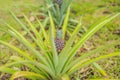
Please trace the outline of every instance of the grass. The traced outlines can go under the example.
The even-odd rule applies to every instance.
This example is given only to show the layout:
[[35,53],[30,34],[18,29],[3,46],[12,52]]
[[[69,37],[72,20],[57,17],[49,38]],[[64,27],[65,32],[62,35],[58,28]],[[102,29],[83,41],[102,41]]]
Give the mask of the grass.
[[[72,5],[73,7],[72,17],[77,19],[81,17],[81,16],[83,17],[82,21],[84,25],[85,23],[85,28],[88,29],[90,25],[91,24],[95,22],[98,18],[103,17],[109,14],[113,13],[118,12],[120,11],[119,6],[113,6],[107,7],[110,5],[109,1],[106,0],[106,2],[99,0],[95,1],[93,0],[89,0],[91,1],[86,0],[86,3],[84,0],[80,0],[80,3],[78,0],[74,0],[78,2],[73,2],[77,5]],[[11,18],[7,9],[11,9],[17,14],[18,14],[22,11],[24,13],[29,15],[29,11],[34,10],[31,12],[37,12],[39,10],[39,6],[40,6],[38,2],[37,1],[39,0],[27,0],[15,1],[15,2],[7,0],[5,1],[0,0],[0,17],[4,19],[12,25],[18,24],[17,23],[16,24],[12,18]],[[102,28],[98,33],[97,31],[96,35],[91,38],[85,46],[82,46],[86,49],[88,49],[90,50],[100,45],[105,45],[107,42],[108,44],[112,42],[118,41],[120,40],[119,35],[115,34],[113,34],[116,30],[120,29],[120,17],[119,17],[113,21],[105,26],[108,26],[104,28]],[[116,58],[110,58],[110,60],[107,60],[103,62],[102,61],[99,63],[105,70],[109,76],[109,78],[114,78],[118,79],[120,78],[119,74],[120,68],[118,68],[119,66],[119,57],[114,57]],[[92,66],[90,66],[92,73],[88,74],[87,77],[88,78],[102,78],[102,75]],[[9,41],[13,39],[10,36],[0,32],[0,39],[6,40]],[[105,54],[107,52],[120,51],[120,49],[118,48],[113,47],[108,50],[102,51],[103,53],[100,54]],[[85,75],[83,74],[82,73],[80,77],[80,71],[82,70],[79,70],[78,73],[74,74],[76,77],[85,78],[87,78],[83,76]],[[9,49],[5,48],[5,50],[0,50],[0,54],[7,53],[6,51],[9,51]],[[110,13],[104,14],[102,13],[107,10],[108,11],[110,11]],[[5,58],[3,57],[4,55],[3,54],[0,58],[1,59]],[[115,0],[119,3],[120,3],[119,0]],[[93,72],[94,76],[90,74],[92,74]],[[87,70],[88,73],[90,71],[88,70]],[[32,4],[35,3],[36,5]],[[88,68],[87,66],[85,69]],[[84,74],[86,71],[83,72]],[[93,5],[90,4],[92,3]],[[16,6],[15,8],[13,7]],[[102,6],[104,7],[99,7]],[[6,58],[5,60],[7,61]],[[114,64],[115,66],[112,65]],[[6,4],[7,2],[7,6]],[[74,13],[75,12],[77,13]],[[77,15],[74,15],[75,14]],[[91,47],[93,48],[90,48]]]

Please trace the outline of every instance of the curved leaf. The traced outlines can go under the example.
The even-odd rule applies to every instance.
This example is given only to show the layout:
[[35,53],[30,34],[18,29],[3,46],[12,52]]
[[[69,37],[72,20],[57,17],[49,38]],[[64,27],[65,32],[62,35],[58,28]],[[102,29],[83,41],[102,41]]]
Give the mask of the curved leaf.
[[19,71],[15,73],[11,76],[10,80],[14,80],[15,78],[24,77],[37,77],[43,80],[47,79],[43,76],[43,75],[32,72],[24,71]]
[[51,27],[50,28],[50,40],[52,49],[53,59],[54,64],[55,68],[57,67],[58,63],[58,54],[56,50],[54,38],[55,38],[55,26],[50,12],[49,11],[50,23]]
[[10,44],[8,44],[8,43],[1,40],[0,39],[0,43],[14,50],[19,53],[19,54],[23,56],[29,60],[32,60],[32,58],[30,58],[30,56],[26,53],[18,48]]
[[69,17],[70,11],[70,6],[67,11],[66,15],[62,28],[63,36],[62,34],[62,39],[66,38],[65,37],[65,34],[67,29]]
[[13,74],[18,71],[10,68],[5,67],[1,66],[3,67],[0,67],[0,72],[6,73]]
[[86,61],[82,63],[79,63],[73,66],[68,72],[70,74],[83,67],[89,65],[94,62],[108,58],[116,56],[120,56],[120,52],[115,52],[110,54],[104,55],[103,55],[99,57]]

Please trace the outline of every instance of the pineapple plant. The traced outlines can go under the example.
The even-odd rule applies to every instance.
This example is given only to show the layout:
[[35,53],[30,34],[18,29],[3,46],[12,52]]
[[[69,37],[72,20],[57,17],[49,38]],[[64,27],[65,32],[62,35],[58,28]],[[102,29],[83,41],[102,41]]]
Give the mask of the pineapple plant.
[[[23,51],[25,50],[20,49],[14,45],[8,43],[2,40],[0,40],[0,44],[2,44],[12,49],[18,53],[20,55],[14,55],[10,57],[10,62],[4,65],[1,65],[0,67],[0,71],[4,73],[8,73],[12,75],[9,79],[10,80],[14,80],[17,78],[24,77],[33,80],[70,80],[70,78],[69,76],[73,74],[76,71],[97,61],[115,56],[119,56],[120,54],[120,52],[116,52],[109,54],[105,55],[101,55],[95,58],[88,58],[98,51],[100,51],[111,46],[118,44],[119,43],[104,45],[106,46],[101,46],[96,49],[86,53],[87,54],[84,54],[75,59],[74,57],[77,52],[78,49],[92,36],[95,32],[101,28],[107,23],[119,15],[120,13],[114,15],[109,17],[104,18],[104,20],[100,21],[93,26],[85,33],[83,35],[77,43],[75,43],[73,47],[70,47],[74,44],[72,44],[74,41],[75,40],[80,28],[81,28],[81,23],[78,24],[68,40],[64,46],[64,47],[61,52],[60,51],[58,55],[55,44],[59,45],[58,47],[58,51],[61,50],[62,44],[63,44],[60,39],[61,39],[61,35],[57,34],[57,41],[54,42],[54,31],[53,31],[55,27],[53,21],[51,14],[49,14],[51,27],[49,28],[50,34],[47,33],[42,23],[39,20],[38,22],[40,25],[41,31],[45,38],[48,42],[41,40],[42,36],[40,36],[39,32],[37,32],[35,28],[26,16],[24,14],[25,19],[29,24],[29,27],[34,31],[36,38],[32,35],[31,34],[29,29],[27,28],[28,26],[26,26],[12,13],[13,16],[17,22],[21,25],[20,27],[25,29],[30,35],[31,39],[35,40],[34,41],[34,43],[40,50],[40,51],[27,40],[19,31],[15,29],[9,24],[5,22],[4,22],[8,29],[4,30],[4,26],[2,26],[0,27],[0,31],[3,31],[9,34],[15,38],[21,43],[25,45],[25,47],[32,53],[30,54],[27,53],[29,51]],[[16,66],[23,65],[30,69],[22,71],[21,71],[17,69],[17,70],[13,67]],[[60,44],[60,45],[57,43],[62,43]],[[62,32],[57,31],[60,33]],[[33,57],[34,55],[35,57],[35,58]]]
[[[87,53],[82,55],[77,58],[74,57],[80,47],[96,32],[106,24],[118,16],[120,13],[118,13],[114,15],[106,17],[103,19],[99,21],[88,29],[79,39],[78,42],[73,45],[77,35],[82,27],[80,22],[76,27],[75,25],[75,29],[71,34],[71,35],[67,41],[63,41],[65,40],[65,35],[67,31],[68,20],[69,18],[70,8],[68,8],[68,4],[73,0],[65,0],[62,2],[61,9],[59,6],[60,11],[60,15],[57,17],[55,17],[54,12],[52,14],[52,10],[56,7],[52,6],[52,7],[48,13],[49,13],[49,21],[50,25],[49,30],[50,34],[46,31],[44,26],[41,21],[40,22],[37,18],[37,22],[39,23],[41,32],[38,32],[36,29],[26,16],[24,14],[25,20],[29,25],[29,26],[24,25],[15,15],[12,11],[11,13],[14,18],[20,25],[20,27],[24,29],[25,31],[29,33],[31,39],[34,40],[34,44],[35,46],[32,45],[31,42],[26,39],[19,31],[15,29],[9,24],[5,22],[4,22],[7,28],[7,29],[4,30],[4,26],[2,26],[0,27],[0,31],[2,31],[11,35],[12,36],[27,48],[25,52],[24,48],[23,50],[14,45],[8,43],[2,40],[0,40],[0,44],[4,45],[12,49],[18,53],[20,55],[14,55],[10,57],[11,61],[14,61],[1,66],[0,67],[0,71],[4,73],[8,73],[12,75],[9,80],[13,80],[20,77],[23,77],[34,80],[70,80],[70,75],[71,75],[76,71],[79,69],[80,69],[93,63],[103,59],[112,57],[120,55],[120,52],[115,52],[110,54],[102,55],[99,56],[95,58],[90,57],[92,56],[98,51],[100,51],[106,48],[107,47],[108,48],[117,44],[118,43],[113,44],[109,44],[104,46],[101,46]],[[22,65],[27,66],[28,70],[21,71],[17,69],[17,70],[13,67],[16,66],[17,68],[17,65]],[[29,28],[33,31],[35,36],[32,35],[29,29]],[[50,4],[52,3],[52,0],[45,0]],[[66,13],[66,17],[62,15]],[[41,40],[44,38],[45,38],[45,40]],[[55,13],[57,11],[56,9]],[[54,31],[55,29],[56,31],[56,32]],[[55,35],[56,33],[56,37]],[[30,51],[30,55],[29,53]]]
[[[61,26],[58,25],[60,24],[56,25],[60,27],[57,27],[57,29],[56,34],[57,34],[55,39],[55,43],[56,49],[58,53],[64,48],[64,40],[62,38],[62,33]],[[63,1],[64,0],[54,0],[54,2],[53,3],[59,6],[58,8],[60,9],[62,5]]]
[[[68,22],[68,18],[67,20],[63,19],[66,18],[64,16],[66,13],[70,4],[72,1],[73,0],[67,0],[69,1],[63,0],[53,0],[53,2],[50,2],[55,6],[52,6],[49,10],[51,13],[56,26],[56,33],[55,44],[57,51],[58,52],[62,52],[60,51],[64,48],[65,42],[65,40],[62,36],[64,35],[65,37],[65,32],[62,30],[64,30],[64,26],[61,25],[65,24],[64,25]],[[62,22],[65,20],[66,23]],[[67,15],[69,15],[68,13]]]

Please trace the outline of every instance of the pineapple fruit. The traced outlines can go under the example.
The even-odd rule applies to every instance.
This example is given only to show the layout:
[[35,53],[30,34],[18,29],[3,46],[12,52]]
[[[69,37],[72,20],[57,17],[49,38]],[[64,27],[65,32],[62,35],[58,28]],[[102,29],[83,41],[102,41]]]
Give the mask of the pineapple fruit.
[[56,49],[58,53],[61,52],[61,51],[64,47],[64,41],[62,39],[58,38],[57,39],[56,37],[55,42]]
[[61,51],[64,47],[65,43],[63,39],[62,41],[62,30],[61,29],[57,29],[57,37],[55,39],[55,43],[56,49],[58,53],[61,52]]

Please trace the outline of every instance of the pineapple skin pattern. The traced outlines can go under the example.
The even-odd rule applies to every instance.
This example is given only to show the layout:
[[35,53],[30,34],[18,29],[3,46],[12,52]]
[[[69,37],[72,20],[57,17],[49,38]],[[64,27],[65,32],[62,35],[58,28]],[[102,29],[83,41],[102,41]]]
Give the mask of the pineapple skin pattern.
[[55,42],[56,49],[58,53],[61,52],[61,51],[64,47],[65,43],[62,39],[58,38],[57,39],[56,37]]

